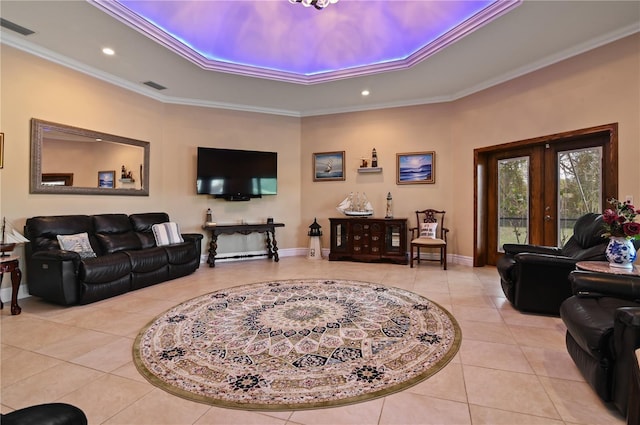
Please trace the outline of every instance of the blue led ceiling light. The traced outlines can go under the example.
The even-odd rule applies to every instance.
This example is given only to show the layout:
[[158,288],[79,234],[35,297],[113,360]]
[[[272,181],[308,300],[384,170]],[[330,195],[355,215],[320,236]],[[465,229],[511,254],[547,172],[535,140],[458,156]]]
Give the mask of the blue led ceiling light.
[[342,0],[328,8],[317,10],[292,4],[287,0],[257,1],[189,1],[87,0],[135,29],[205,69],[298,83],[309,84],[407,68],[433,54],[520,4],[521,0],[427,1],[380,0],[362,1]]

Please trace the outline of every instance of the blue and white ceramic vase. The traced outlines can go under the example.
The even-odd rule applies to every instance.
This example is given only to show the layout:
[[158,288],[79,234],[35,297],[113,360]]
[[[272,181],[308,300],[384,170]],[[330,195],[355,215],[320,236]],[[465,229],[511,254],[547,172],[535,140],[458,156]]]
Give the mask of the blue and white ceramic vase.
[[606,257],[609,262],[609,267],[626,268],[630,269],[633,268],[633,263],[636,259],[637,253],[632,241],[624,237],[610,237],[610,239],[605,252]]

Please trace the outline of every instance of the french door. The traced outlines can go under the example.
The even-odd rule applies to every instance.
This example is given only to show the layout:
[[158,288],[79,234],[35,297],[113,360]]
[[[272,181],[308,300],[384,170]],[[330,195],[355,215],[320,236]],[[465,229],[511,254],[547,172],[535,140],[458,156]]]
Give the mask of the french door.
[[617,124],[597,127],[517,142],[476,150],[476,250],[474,254],[474,265],[495,264],[505,243],[522,243],[552,246],[562,246],[573,233],[573,225],[578,217],[588,212],[601,212],[607,198],[617,195]]

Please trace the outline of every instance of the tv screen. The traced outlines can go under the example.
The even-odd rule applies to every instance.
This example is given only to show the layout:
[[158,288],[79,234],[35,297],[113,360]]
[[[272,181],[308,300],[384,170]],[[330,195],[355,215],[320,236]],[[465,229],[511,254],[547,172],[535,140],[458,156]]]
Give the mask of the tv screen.
[[197,160],[197,193],[213,195],[217,197],[232,200],[246,200],[264,195],[275,195],[277,191],[277,152],[254,151],[198,147]]

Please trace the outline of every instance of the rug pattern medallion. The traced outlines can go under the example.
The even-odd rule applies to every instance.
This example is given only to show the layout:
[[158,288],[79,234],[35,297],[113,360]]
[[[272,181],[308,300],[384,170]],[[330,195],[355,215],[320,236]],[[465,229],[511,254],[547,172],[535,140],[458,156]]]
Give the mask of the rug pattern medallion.
[[285,410],[330,407],[368,400],[402,390],[431,376],[447,364],[458,350],[461,339],[460,327],[449,312],[422,296],[397,288],[350,280],[303,279],[265,282],[225,289],[184,302],[159,316],[138,334],[134,347],[134,360],[139,371],[151,382],[169,392],[192,400],[225,407],[259,410]]

